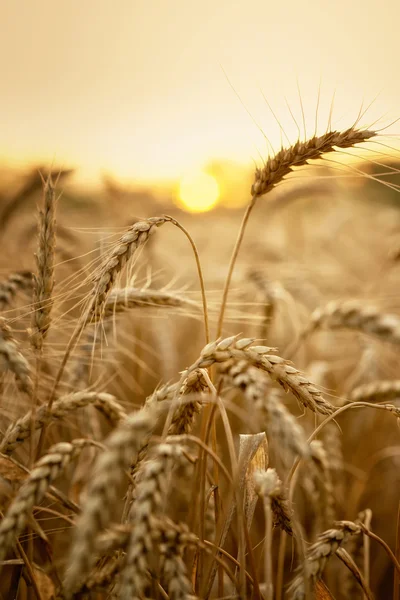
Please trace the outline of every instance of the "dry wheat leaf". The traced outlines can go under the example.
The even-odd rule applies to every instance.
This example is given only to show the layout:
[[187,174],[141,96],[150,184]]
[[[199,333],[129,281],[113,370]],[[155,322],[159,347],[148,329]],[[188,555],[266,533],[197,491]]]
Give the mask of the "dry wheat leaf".
[[34,574],[39,592],[40,592],[41,600],[54,600],[56,596],[55,588],[54,584],[48,575],[38,568],[34,566]]

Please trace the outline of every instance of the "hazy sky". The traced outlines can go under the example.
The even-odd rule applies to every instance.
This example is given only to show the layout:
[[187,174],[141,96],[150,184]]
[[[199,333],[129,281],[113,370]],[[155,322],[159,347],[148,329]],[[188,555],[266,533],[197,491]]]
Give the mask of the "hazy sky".
[[400,17],[400,0],[317,0],[274,2],[266,0],[59,0],[0,0],[0,58],[2,122],[0,142],[0,157],[17,160],[44,158],[83,166],[84,173],[93,175],[103,169],[134,179],[178,177],[189,167],[198,167],[212,159],[226,158],[251,163],[267,150],[264,138],[246,111],[241,100],[275,145],[279,142],[279,130],[268,108],[264,95],[277,113],[289,137],[294,140],[298,131],[285,106],[285,96],[299,122],[300,112],[296,81],[299,81],[309,133],[314,131],[318,88],[321,81],[319,128],[325,130],[332,96],[336,89],[334,116],[339,125],[349,125],[356,117],[364,97],[367,104],[380,92],[378,99],[362,122],[367,123],[388,112],[393,119],[400,115],[400,90],[398,36]]

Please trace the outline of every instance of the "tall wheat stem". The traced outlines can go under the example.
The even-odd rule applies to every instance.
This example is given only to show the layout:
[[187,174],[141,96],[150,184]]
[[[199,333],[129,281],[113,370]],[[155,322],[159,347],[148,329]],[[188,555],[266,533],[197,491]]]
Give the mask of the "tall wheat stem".
[[218,339],[222,333],[224,318],[228,295],[233,272],[240,249],[249,217],[256,203],[257,196],[253,196],[250,203],[247,207],[241,223],[240,229],[238,235],[230,261],[228,272],[224,287],[218,323],[216,338]]

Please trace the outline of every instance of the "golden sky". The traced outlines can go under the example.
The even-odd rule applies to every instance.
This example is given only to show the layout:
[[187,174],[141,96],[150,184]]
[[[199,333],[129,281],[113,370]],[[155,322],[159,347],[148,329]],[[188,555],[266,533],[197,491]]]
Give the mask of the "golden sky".
[[318,89],[320,84],[319,128],[325,130],[332,97],[336,89],[333,125],[348,125],[355,119],[364,98],[367,104],[381,93],[363,121],[364,125],[388,113],[386,120],[400,116],[400,81],[398,66],[399,0],[316,0],[275,2],[265,0],[42,0],[0,0],[1,145],[0,156],[16,162],[28,159],[54,159],[56,164],[81,165],[83,176],[98,177],[102,169],[132,180],[179,178],[188,169],[201,166],[213,160],[226,159],[251,164],[267,152],[265,140],[244,106],[276,146],[280,142],[279,130],[266,103],[265,97],[279,116],[290,140],[297,137],[297,128],[284,104],[286,97],[299,123],[301,118],[297,84],[298,79],[309,133],[314,131]]

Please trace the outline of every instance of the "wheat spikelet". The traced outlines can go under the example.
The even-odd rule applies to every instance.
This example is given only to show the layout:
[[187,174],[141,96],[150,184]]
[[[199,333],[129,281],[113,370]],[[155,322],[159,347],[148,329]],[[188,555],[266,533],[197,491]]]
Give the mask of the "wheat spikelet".
[[191,600],[195,598],[192,586],[188,577],[186,566],[182,558],[182,554],[183,548],[176,543],[176,537],[169,543],[167,542],[161,545],[161,551],[163,555],[163,573],[167,586],[168,594],[171,600]]
[[[53,403],[49,414],[47,410],[47,406],[42,406],[37,410],[34,423],[35,431],[41,428],[49,416],[53,421],[62,419],[70,413],[85,406],[92,405],[109,419],[111,423],[115,425],[120,421],[126,418],[126,414],[124,410],[112,395],[105,393],[83,391],[70,394],[61,398]],[[27,414],[10,425],[3,438],[0,444],[0,451],[4,454],[11,454],[18,445],[30,437],[32,424],[32,413],[30,410]]]
[[22,485],[0,524],[0,561],[4,560],[7,553],[10,547],[24,528],[30,513],[34,505],[40,503],[53,481],[61,475],[67,465],[81,453],[82,449],[94,443],[90,440],[79,439],[69,443],[61,442],[51,447],[47,454],[38,461],[27,478]]
[[380,380],[358,386],[349,393],[348,398],[349,402],[365,401],[369,402],[374,401],[379,401],[392,400],[400,397],[400,380]]
[[[181,387],[179,382],[171,385],[167,384],[156,390],[146,398],[144,409],[149,409],[166,400],[172,401],[178,392],[181,400],[176,407],[173,414],[171,424],[168,430],[168,435],[178,435],[191,432],[196,415],[201,411],[201,403],[198,398],[200,392],[203,392],[208,387],[200,370],[195,370],[189,374]],[[132,477],[135,479],[148,452],[148,445],[147,443],[140,449],[137,461],[132,470]]]
[[148,557],[153,547],[152,530],[150,518],[160,512],[166,496],[167,477],[174,463],[181,460],[182,451],[179,446],[167,444],[161,444],[156,449],[154,458],[145,463],[142,468],[136,490],[136,497],[131,507],[129,518],[133,525],[128,547],[126,565],[122,575],[121,594],[122,599],[139,598],[144,594],[147,585]]
[[[349,570],[346,570],[346,573],[341,581],[341,589],[345,598],[351,598],[355,600],[360,600],[364,598],[357,581]],[[347,543],[347,550],[357,566],[362,569],[364,561],[364,544],[363,535],[358,536],[352,536]]]
[[132,287],[124,288],[113,288],[105,302],[102,317],[106,318],[125,311],[138,308],[181,307],[189,306],[199,308],[196,302],[189,300],[171,292],[147,289],[143,290]]
[[94,591],[103,592],[113,583],[123,568],[125,561],[125,556],[120,556],[118,557],[114,557],[109,560],[100,568],[91,573],[87,580],[75,593],[75,597],[81,598],[86,596],[86,594]]
[[279,527],[291,535],[293,534],[291,512],[287,498],[283,491],[283,485],[275,469],[269,468],[265,471],[257,471],[254,476],[258,492],[262,498],[266,499],[270,502],[273,515],[273,524],[275,527]]
[[364,306],[358,302],[349,300],[341,302],[332,302],[323,308],[316,309],[311,316],[309,324],[302,335],[305,336],[323,326],[332,329],[336,329],[343,328],[357,330],[367,334],[372,335],[396,344],[400,344],[400,319],[397,315],[391,314],[385,314],[375,307],[371,306]]
[[261,470],[254,473],[254,480],[257,491],[263,502],[265,525],[264,550],[264,572],[263,595],[266,600],[273,600],[274,593],[273,578],[272,574],[273,570],[272,557],[272,534],[273,524],[279,524],[283,529],[292,535],[292,529],[288,501],[282,496],[282,484],[277,474],[275,469],[268,468],[267,471]]
[[[288,449],[304,458],[308,457],[310,453],[304,431],[295,418],[282,403],[277,390],[271,387],[261,372],[244,361],[228,360],[220,366],[221,372],[232,381],[233,385],[242,390],[245,396],[264,418],[263,421],[269,441],[278,443],[283,450]],[[282,451],[282,457],[286,458],[286,453]]]
[[320,158],[324,153],[333,152],[336,148],[348,148],[360,143],[364,142],[376,135],[373,131],[364,131],[358,130],[352,127],[342,132],[336,131],[328,132],[321,136],[315,136],[308,140],[303,142],[299,140],[295,144],[288,148],[283,148],[276,154],[268,159],[265,165],[262,169],[256,169],[255,176],[251,191],[253,197],[258,197],[267,193],[295,168],[307,164],[308,161]]
[[32,289],[32,273],[29,271],[21,271],[10,274],[5,280],[0,282],[0,312],[4,311],[8,307],[10,307],[18,291],[28,291]]
[[159,226],[170,220],[168,217],[153,217],[146,220],[137,222],[133,225],[125,232],[111,251],[103,263],[94,279],[94,284],[89,304],[88,311],[86,316],[91,317],[94,315],[101,315],[102,317],[107,298],[115,282],[118,275],[129,259],[131,259],[137,249],[144,245]]
[[92,557],[96,535],[111,522],[114,507],[118,499],[118,487],[124,476],[124,470],[135,463],[139,451],[148,440],[151,433],[157,422],[158,407],[154,407],[150,410],[142,410],[127,416],[110,435],[105,443],[106,449],[98,458],[95,464],[94,471],[88,485],[86,501],[81,514],[78,520],[71,548],[65,579],[65,594],[67,598],[72,596],[76,589],[79,589],[80,582],[89,572],[93,561]]
[[184,372],[184,376],[197,369],[208,367],[215,363],[222,363],[230,359],[243,360],[256,367],[268,373],[271,378],[279,383],[286,391],[290,390],[301,403],[312,411],[322,414],[331,414],[335,409],[321,394],[297,369],[284,359],[271,353],[274,349],[264,346],[251,346],[253,339],[242,338],[238,340],[236,336],[211,343],[204,347],[198,360]]
[[335,553],[342,543],[345,543],[350,536],[360,534],[362,529],[353,522],[347,521],[340,521],[335,523],[335,528],[325,531],[319,535],[317,541],[308,549],[305,561],[298,574],[291,583],[288,593],[291,600],[301,600],[305,599],[304,581],[305,576],[313,585],[322,575],[327,562],[331,556]]
[[157,388],[146,398],[144,407],[149,408],[167,400],[173,400],[177,393],[181,396],[184,395],[188,396],[192,393],[196,394],[206,389],[206,385],[204,381],[204,378],[200,370],[190,370],[186,378],[184,379],[182,384],[178,382],[171,384],[169,383]]
[[12,337],[10,328],[5,319],[0,317],[0,358],[3,365],[0,362],[0,368],[4,369],[4,367],[14,373],[16,382],[18,387],[21,391],[31,395],[32,391],[32,384],[29,363],[18,349],[17,343]]
[[[201,371],[194,370],[186,379],[180,391],[181,402],[174,411],[172,421],[168,431],[168,435],[189,434],[192,430],[195,418],[201,409],[201,402],[195,397],[207,390],[208,386]],[[193,400],[189,399],[193,395]]]
[[95,547],[95,553],[99,556],[112,555],[115,551],[120,550],[126,551],[133,527],[131,521],[130,523],[114,525],[108,528],[106,532],[101,534],[96,538]]
[[40,350],[49,329],[51,321],[51,311],[53,303],[52,296],[54,284],[54,263],[56,239],[56,221],[55,217],[56,205],[55,189],[50,174],[44,184],[44,207],[39,214],[40,219],[39,226],[39,244],[36,258],[38,275],[34,275],[33,296],[33,301],[34,311],[32,317],[32,327],[31,344],[35,349]]

